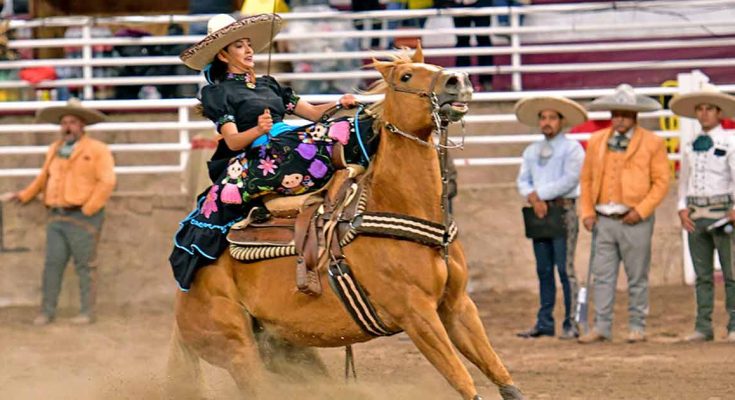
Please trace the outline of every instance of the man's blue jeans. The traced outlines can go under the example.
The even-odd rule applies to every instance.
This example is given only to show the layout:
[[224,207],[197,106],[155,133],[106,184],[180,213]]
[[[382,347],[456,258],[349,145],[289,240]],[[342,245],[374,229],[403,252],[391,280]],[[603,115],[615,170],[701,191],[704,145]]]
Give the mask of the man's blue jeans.
[[565,314],[563,329],[568,329],[572,327],[572,301],[573,291],[567,271],[567,237],[562,237],[551,239],[533,239],[533,245],[539,282],[540,300],[540,306],[537,316],[536,328],[545,333],[555,333],[555,327],[553,314],[556,296],[556,287],[554,270],[556,266],[562,286],[564,296]]

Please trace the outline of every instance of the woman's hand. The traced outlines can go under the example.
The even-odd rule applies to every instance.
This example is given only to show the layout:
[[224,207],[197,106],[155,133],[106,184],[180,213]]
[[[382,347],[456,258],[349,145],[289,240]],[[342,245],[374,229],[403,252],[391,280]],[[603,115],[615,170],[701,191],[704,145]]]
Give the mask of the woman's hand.
[[272,129],[273,121],[270,112],[268,108],[266,108],[263,113],[258,118],[258,122],[257,126],[261,133],[262,134],[268,133]]
[[345,94],[339,99],[338,103],[344,108],[348,109],[352,108],[356,106],[357,102],[356,98],[351,94]]

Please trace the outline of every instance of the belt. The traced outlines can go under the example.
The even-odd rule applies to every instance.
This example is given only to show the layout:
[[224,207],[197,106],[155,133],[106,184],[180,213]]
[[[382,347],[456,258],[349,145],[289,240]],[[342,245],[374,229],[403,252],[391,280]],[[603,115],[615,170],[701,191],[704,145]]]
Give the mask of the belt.
[[721,194],[723,195],[707,196],[688,196],[686,199],[687,205],[691,205],[701,207],[705,207],[717,205],[731,204],[733,201],[731,194]]
[[567,206],[571,206],[575,205],[576,199],[572,198],[562,198],[561,197],[545,201],[549,204],[551,204],[563,207]]
[[81,211],[82,206],[70,206],[68,207],[48,207],[51,212],[51,213],[58,214],[70,214],[74,212]]
[[616,220],[622,220],[625,216],[628,213],[605,214],[599,212],[599,211],[595,213],[598,214],[596,215]]

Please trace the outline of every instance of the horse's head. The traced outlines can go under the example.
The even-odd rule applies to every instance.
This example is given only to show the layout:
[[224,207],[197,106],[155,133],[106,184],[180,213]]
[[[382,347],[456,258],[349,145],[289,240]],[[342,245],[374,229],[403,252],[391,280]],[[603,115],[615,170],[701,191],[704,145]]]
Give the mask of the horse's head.
[[382,92],[386,94],[382,106],[382,117],[384,121],[394,124],[404,131],[410,132],[422,139],[427,137],[436,126],[431,113],[437,113],[440,118],[452,122],[460,120],[468,111],[467,103],[472,99],[472,88],[467,74],[447,72],[440,67],[425,63],[420,44],[412,56],[397,56],[391,61],[374,61],[373,66],[383,75],[383,82],[377,85],[374,92]]

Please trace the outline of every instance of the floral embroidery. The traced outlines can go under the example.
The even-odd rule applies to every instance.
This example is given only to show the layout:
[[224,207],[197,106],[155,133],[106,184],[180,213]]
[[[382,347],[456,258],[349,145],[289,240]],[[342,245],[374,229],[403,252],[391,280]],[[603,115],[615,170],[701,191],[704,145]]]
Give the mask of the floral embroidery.
[[270,172],[270,174],[275,174],[275,171],[278,167],[275,162],[274,160],[269,157],[268,158],[258,160],[260,165],[257,167],[262,170],[263,174],[263,176],[267,176]]
[[235,117],[232,115],[226,114],[218,119],[215,124],[216,124],[216,128],[218,132],[219,132],[222,126],[226,123],[230,122],[235,123]]
[[291,114],[293,113],[300,98],[301,97],[297,96],[291,92],[285,104],[285,108],[287,113]]
[[316,156],[317,152],[317,146],[313,144],[301,143],[296,147],[295,151],[303,158],[307,160],[311,160]]
[[217,203],[216,202],[218,195],[219,188],[217,185],[213,185],[210,189],[206,197],[206,199],[201,208],[202,214],[208,219],[211,215],[211,214],[218,211]]
[[311,164],[308,169],[309,173],[314,177],[318,179],[322,178],[326,175],[328,171],[328,166],[322,161],[316,158]]
[[345,146],[348,143],[350,134],[350,126],[349,122],[345,121],[339,121],[330,126],[328,134],[329,137],[338,141]]
[[244,82],[246,87],[253,90],[256,86],[256,82],[254,78],[251,74],[243,74],[227,73],[224,79],[229,80],[240,81]]

